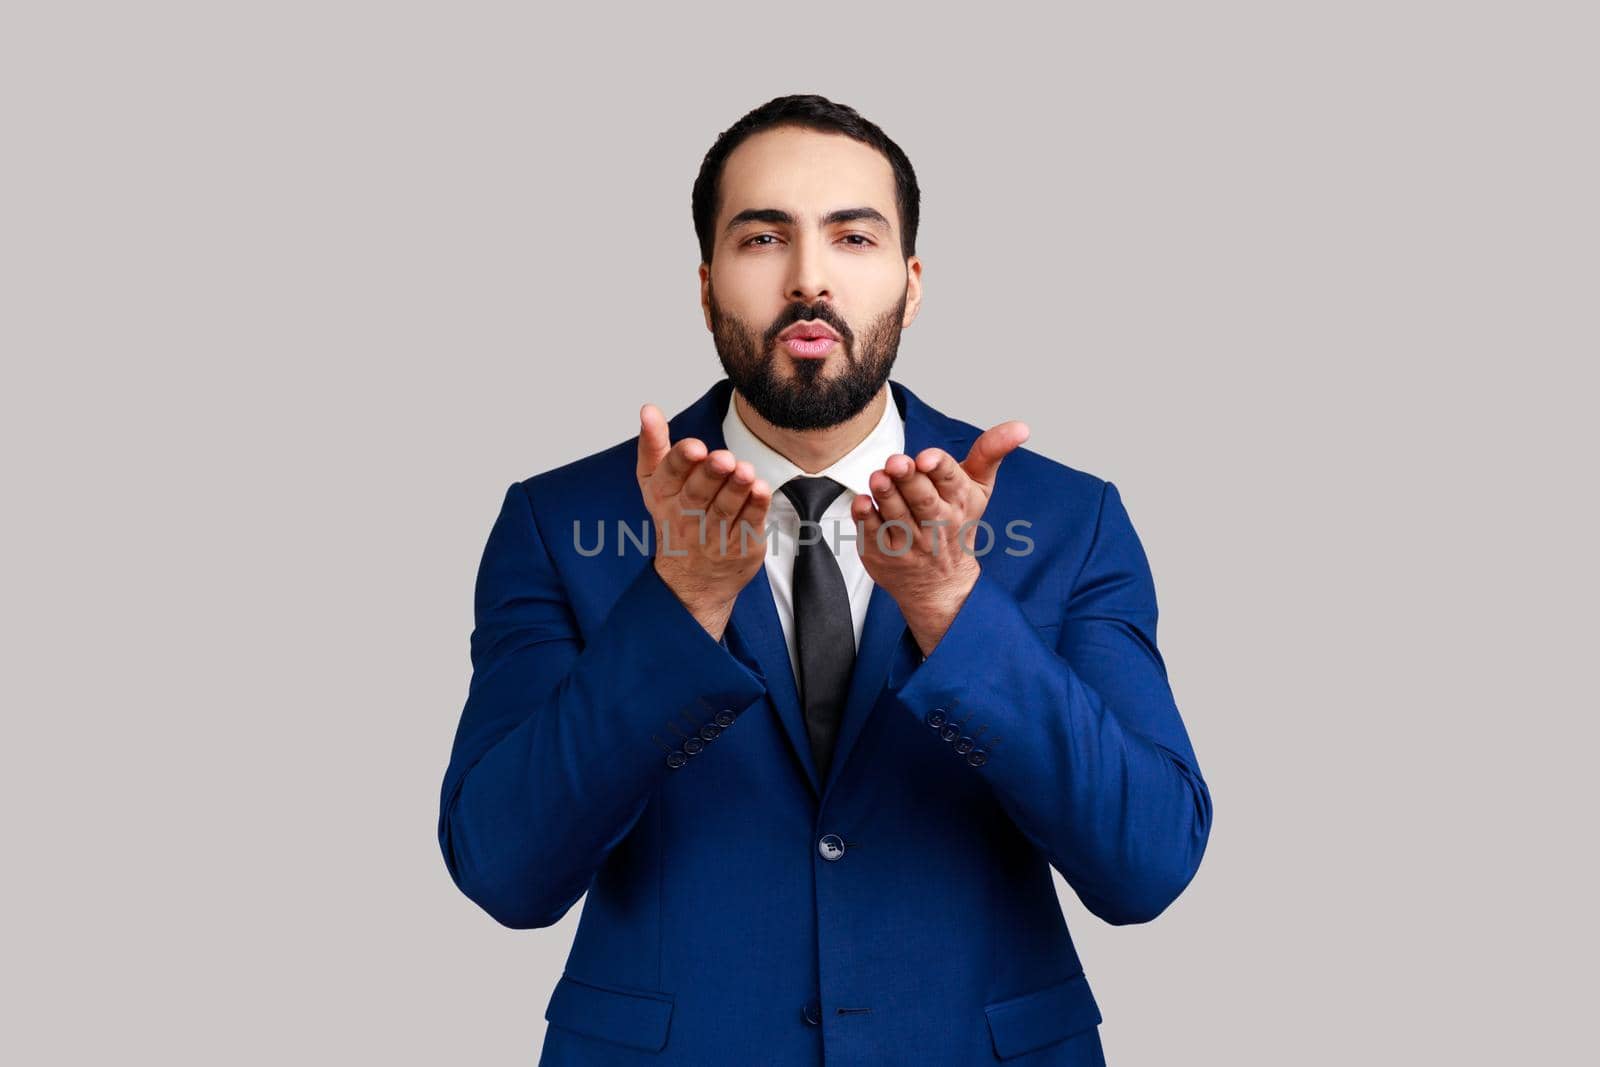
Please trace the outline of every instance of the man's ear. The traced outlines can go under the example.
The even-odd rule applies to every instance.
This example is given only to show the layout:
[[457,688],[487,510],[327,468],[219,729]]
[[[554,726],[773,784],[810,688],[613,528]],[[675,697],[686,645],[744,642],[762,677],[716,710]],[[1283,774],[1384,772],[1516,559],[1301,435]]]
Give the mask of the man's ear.
[[710,303],[710,269],[708,264],[701,262],[698,272],[700,281],[700,301],[707,330],[712,332],[712,327]]
[[913,255],[907,258],[907,298],[901,329],[908,327],[915,318],[920,307],[922,296],[921,276],[922,266],[919,258]]

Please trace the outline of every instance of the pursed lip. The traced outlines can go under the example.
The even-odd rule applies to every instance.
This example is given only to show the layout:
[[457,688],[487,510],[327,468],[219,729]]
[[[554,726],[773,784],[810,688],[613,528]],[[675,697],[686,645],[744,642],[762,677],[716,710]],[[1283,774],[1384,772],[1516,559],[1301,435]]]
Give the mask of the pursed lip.
[[839,336],[831,327],[820,321],[801,321],[786,329],[777,337],[780,342],[795,338],[829,338],[836,341],[842,340]]

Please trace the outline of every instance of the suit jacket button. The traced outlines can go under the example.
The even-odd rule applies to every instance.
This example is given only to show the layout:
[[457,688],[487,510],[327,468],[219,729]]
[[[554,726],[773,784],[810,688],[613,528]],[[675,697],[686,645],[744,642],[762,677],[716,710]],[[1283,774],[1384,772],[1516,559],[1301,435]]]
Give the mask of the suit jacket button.
[[975,742],[971,736],[962,736],[952,745],[955,751],[960,754],[966,754],[974,750]]
[[820,1004],[816,998],[812,998],[803,1005],[802,1014],[806,1024],[819,1027],[821,1019]]
[[925,719],[926,724],[930,727],[936,730],[944,726],[947,720],[945,711],[941,708],[936,708],[928,713]]
[[988,751],[981,749],[975,749],[966,755],[967,762],[974,767],[982,766],[988,760]]
[[733,713],[730,709],[725,709],[715,715],[714,720],[717,725],[724,728],[731,726],[734,721],[735,717]]
[[675,750],[668,755],[666,759],[667,765],[671,768],[675,769],[681,767],[687,762],[687,758],[683,752]]
[[843,857],[845,850],[844,843],[838,835],[832,834],[826,834],[818,842],[818,851],[824,859],[830,861],[836,861]]
[[690,756],[696,755],[704,749],[705,743],[696,737],[690,737],[685,740],[681,746],[683,751]]
[[939,731],[939,735],[945,742],[954,742],[957,738],[961,736],[960,725],[955,723],[948,723]]

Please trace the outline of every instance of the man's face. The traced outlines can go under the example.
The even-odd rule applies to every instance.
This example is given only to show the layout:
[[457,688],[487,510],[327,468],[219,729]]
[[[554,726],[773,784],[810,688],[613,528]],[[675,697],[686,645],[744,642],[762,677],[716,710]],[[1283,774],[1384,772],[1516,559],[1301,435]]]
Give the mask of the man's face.
[[[833,426],[859,413],[884,385],[896,357],[901,330],[914,319],[920,300],[920,261],[902,257],[894,173],[883,154],[844,135],[781,127],[751,136],[729,155],[722,170],[712,263],[700,267],[703,309],[725,372],[750,405],[773,425],[799,430]],[[834,331],[837,342],[779,339],[798,323],[801,335]]]

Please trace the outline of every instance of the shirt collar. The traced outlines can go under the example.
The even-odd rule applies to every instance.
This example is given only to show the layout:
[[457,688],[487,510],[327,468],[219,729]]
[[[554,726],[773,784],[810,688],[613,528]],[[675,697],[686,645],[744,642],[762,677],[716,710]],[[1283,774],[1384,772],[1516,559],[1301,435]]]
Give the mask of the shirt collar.
[[[904,421],[891,395],[885,397],[884,410],[877,424],[856,446],[832,464],[814,475],[830,477],[853,493],[871,495],[869,477],[875,471],[881,469],[890,456],[905,451]],[[798,466],[757,437],[738,414],[734,394],[730,393],[727,411],[722,424],[724,443],[736,459],[751,462],[757,478],[765,480],[776,498],[780,487],[792,478],[807,475]]]

